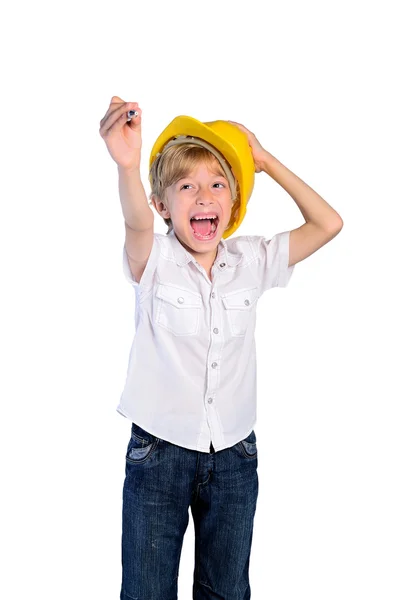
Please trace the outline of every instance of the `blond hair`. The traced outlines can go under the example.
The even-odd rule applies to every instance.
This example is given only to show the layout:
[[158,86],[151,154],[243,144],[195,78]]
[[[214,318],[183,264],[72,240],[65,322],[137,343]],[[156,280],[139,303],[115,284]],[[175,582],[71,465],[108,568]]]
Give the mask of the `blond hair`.
[[[163,204],[167,198],[166,189],[180,179],[185,177],[201,163],[203,163],[217,174],[227,177],[225,172],[217,158],[208,149],[193,143],[187,142],[166,148],[152,163],[149,174],[149,180],[151,184],[150,201],[150,205],[153,205],[152,197],[155,195]],[[235,177],[236,189],[236,196],[232,201],[232,208],[231,221],[232,223],[238,211],[240,194],[238,182]],[[162,217],[168,227],[167,235],[172,231],[173,227],[171,218],[166,218]]]

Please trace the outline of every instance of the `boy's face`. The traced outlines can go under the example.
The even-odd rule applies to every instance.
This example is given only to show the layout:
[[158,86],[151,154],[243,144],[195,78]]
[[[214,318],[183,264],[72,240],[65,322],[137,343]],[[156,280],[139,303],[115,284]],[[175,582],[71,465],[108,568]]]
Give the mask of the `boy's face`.
[[[230,220],[232,204],[230,186],[225,176],[217,174],[215,166],[210,168],[204,163],[200,163],[188,176],[176,182],[167,188],[167,207],[160,203],[158,211],[163,218],[171,218],[175,234],[186,249],[198,258],[198,255],[209,262],[215,259],[219,242]],[[205,216],[206,214],[218,216],[214,222],[217,227],[214,235],[210,234],[210,239],[204,239],[192,229],[191,221],[192,215]],[[195,229],[199,230],[199,225],[195,225]],[[208,224],[208,220],[202,223]]]

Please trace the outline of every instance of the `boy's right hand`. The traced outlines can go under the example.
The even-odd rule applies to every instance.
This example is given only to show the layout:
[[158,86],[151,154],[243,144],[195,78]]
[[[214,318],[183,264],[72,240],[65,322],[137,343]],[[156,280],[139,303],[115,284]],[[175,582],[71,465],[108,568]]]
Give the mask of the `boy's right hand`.
[[[99,133],[104,140],[111,156],[118,166],[126,170],[130,170],[139,169],[140,165],[142,141],[141,132],[141,110],[136,102],[125,102],[117,96],[113,96],[109,108],[100,123]],[[131,121],[127,122],[128,114],[128,110],[134,110],[138,112],[137,116],[131,118]]]

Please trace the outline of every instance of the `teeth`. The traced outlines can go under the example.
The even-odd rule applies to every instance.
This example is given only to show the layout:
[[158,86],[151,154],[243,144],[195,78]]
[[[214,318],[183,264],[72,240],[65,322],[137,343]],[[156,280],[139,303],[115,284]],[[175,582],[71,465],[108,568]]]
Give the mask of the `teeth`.
[[208,217],[204,216],[202,217],[192,217],[192,219],[197,220],[210,219],[214,219],[218,217]]

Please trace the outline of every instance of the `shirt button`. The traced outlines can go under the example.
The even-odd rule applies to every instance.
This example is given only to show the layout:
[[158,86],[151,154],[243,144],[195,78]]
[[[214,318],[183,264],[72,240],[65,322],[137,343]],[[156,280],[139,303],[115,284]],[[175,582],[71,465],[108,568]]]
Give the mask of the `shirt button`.
[[214,327],[213,332],[215,333],[219,333],[219,331],[218,327]]
[[213,291],[211,294],[212,299],[213,298],[215,297],[215,293]]
[[208,401],[209,405],[210,404],[213,402],[213,398],[209,398]]
[[217,362],[213,362],[211,366],[213,367],[211,368],[216,368],[217,366]]
[[245,305],[249,305],[250,303],[251,302],[247,299],[244,301]]
[[180,297],[177,299],[178,303],[183,303],[184,302],[184,298],[182,297]]
[[225,266],[225,263],[220,263],[220,266],[221,268]]

